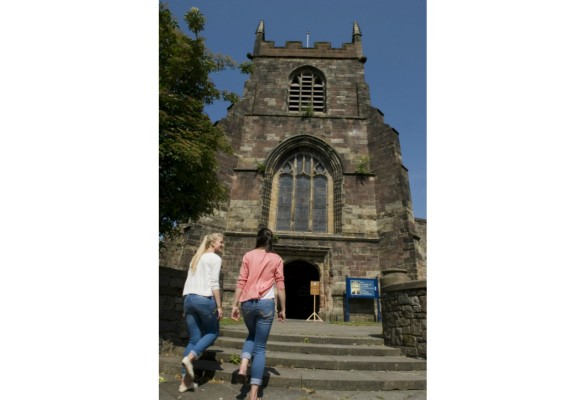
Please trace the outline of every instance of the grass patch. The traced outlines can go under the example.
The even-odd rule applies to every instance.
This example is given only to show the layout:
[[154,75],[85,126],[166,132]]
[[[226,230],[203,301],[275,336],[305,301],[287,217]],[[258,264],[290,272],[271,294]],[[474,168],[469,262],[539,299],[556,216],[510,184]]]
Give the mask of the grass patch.
[[241,357],[237,355],[233,354],[230,356],[230,360],[229,362],[233,364],[238,365],[241,363]]
[[242,325],[243,323],[243,318],[239,318],[241,319],[238,321],[234,321],[233,319],[229,318],[224,318],[220,319],[220,327],[225,326],[238,325]]

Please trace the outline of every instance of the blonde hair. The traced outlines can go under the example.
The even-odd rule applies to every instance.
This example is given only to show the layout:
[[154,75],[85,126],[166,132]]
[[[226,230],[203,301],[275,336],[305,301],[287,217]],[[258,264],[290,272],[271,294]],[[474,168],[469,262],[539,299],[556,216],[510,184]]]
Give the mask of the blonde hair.
[[190,263],[190,267],[194,273],[200,258],[207,249],[212,246],[212,244],[219,240],[223,239],[223,235],[220,233],[214,233],[205,235],[197,251],[193,257]]

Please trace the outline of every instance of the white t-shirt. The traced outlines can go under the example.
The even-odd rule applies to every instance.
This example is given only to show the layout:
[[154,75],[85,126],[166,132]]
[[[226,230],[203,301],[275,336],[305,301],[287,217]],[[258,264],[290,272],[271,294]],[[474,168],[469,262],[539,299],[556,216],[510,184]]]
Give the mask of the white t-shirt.
[[211,290],[219,290],[219,278],[221,266],[221,257],[215,253],[212,252],[208,253],[204,253],[200,258],[194,273],[189,266],[188,274],[183,291],[183,296],[192,293],[208,297],[213,295]]
[[270,289],[262,298],[263,299],[274,299],[275,297],[275,286],[273,285]]

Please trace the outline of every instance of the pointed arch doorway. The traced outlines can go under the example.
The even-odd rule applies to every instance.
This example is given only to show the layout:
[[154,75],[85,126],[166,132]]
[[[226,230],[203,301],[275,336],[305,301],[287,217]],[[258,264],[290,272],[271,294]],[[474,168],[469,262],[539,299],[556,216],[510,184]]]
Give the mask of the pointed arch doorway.
[[[318,269],[313,265],[305,261],[299,260],[284,263],[285,288],[286,292],[286,317],[290,319],[307,319],[313,312],[313,296],[310,295],[310,281],[320,281]],[[316,312],[319,313],[320,296],[316,296]]]

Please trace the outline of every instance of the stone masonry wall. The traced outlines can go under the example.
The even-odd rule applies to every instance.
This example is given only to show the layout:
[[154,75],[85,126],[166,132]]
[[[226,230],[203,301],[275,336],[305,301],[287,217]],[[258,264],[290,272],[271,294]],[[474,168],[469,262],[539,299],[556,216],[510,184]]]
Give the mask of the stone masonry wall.
[[188,335],[183,316],[183,304],[182,293],[187,274],[187,270],[183,271],[169,268],[159,267],[159,338],[165,341],[170,341],[177,345],[185,345]]
[[[327,81],[336,83],[327,86],[326,111],[327,118],[338,117],[360,117],[359,105],[369,105],[369,91],[363,82],[364,76],[363,67],[357,60],[339,60],[334,66],[327,60],[317,60],[310,60],[310,65],[323,73]],[[255,70],[251,76],[251,83],[248,87],[249,91],[254,90],[254,100],[252,106],[251,113],[258,116],[275,115],[286,115],[297,116],[299,112],[291,113],[287,111],[289,77],[291,72],[308,64],[306,59],[300,58],[296,59],[281,59],[277,65],[270,59],[254,59]]]
[[[320,315],[323,319],[335,316],[343,317],[343,294],[345,290],[345,276],[362,277],[375,277],[379,275],[378,247],[375,240],[361,239],[355,239],[351,242],[344,240],[334,240],[316,235],[304,234],[280,234],[274,251],[282,257],[285,264],[299,259],[299,253],[303,254],[303,259],[318,267],[321,282],[319,302],[319,310],[323,312],[328,309],[328,315]],[[227,232],[225,238],[225,247],[222,261],[223,291],[224,303],[231,301],[235,287],[243,254],[247,251],[252,249],[255,243],[255,234],[239,234]],[[357,306],[351,310],[356,313],[364,313],[361,307]],[[372,307],[372,319],[374,311]]]
[[385,123],[381,112],[370,108],[368,115],[369,119],[368,135],[372,169],[376,176],[376,193],[377,221],[380,239],[380,256],[381,262],[380,269],[402,268],[407,269],[409,275],[412,279],[416,279],[416,250],[412,207],[407,169],[403,166],[398,132]]
[[384,341],[385,345],[400,348],[405,356],[426,359],[427,347],[426,343],[427,325],[427,299],[426,280],[413,281],[382,287],[381,303]]
[[426,219],[415,218],[415,228],[416,234],[418,238],[419,259],[417,259],[417,279],[427,279],[427,223]]

